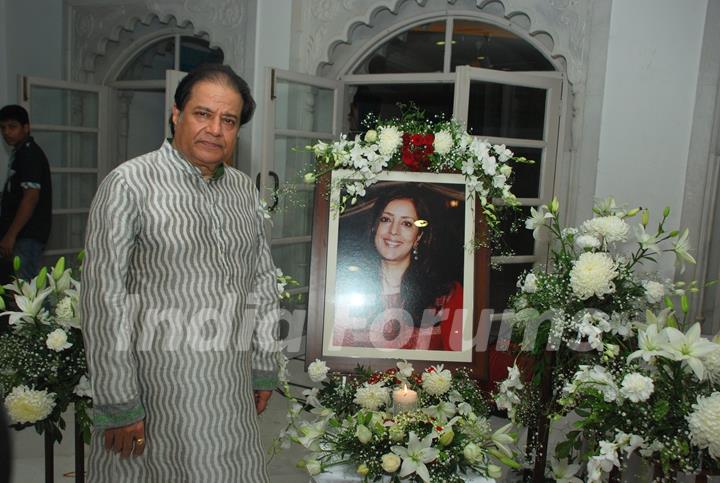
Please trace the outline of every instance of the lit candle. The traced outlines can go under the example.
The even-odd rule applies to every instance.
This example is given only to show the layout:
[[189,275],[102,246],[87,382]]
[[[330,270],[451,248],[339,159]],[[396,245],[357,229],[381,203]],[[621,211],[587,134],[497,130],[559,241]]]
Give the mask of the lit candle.
[[393,401],[398,412],[405,411],[410,411],[416,408],[417,400],[417,392],[412,390],[408,389],[406,383],[402,389],[397,389],[393,391]]

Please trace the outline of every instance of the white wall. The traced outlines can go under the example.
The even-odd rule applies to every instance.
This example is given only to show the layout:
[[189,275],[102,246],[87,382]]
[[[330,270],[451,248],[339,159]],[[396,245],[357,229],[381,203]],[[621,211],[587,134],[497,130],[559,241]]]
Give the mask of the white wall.
[[257,5],[254,78],[252,80],[253,95],[257,103],[257,109],[251,125],[252,133],[252,143],[251,166],[246,166],[241,159],[239,165],[244,171],[252,175],[253,179],[259,171],[262,163],[262,142],[264,131],[264,110],[267,104],[266,100],[268,95],[265,91],[266,67],[274,67],[288,70],[290,61],[291,35],[292,0],[261,0]]
[[[613,196],[629,205],[649,207],[655,221],[665,205],[672,209],[670,226],[677,226],[680,222],[691,129],[707,0],[622,0],[613,2],[612,6],[606,77],[603,104],[597,177],[595,197]],[[672,259],[666,259],[663,268],[666,275],[672,275]]]

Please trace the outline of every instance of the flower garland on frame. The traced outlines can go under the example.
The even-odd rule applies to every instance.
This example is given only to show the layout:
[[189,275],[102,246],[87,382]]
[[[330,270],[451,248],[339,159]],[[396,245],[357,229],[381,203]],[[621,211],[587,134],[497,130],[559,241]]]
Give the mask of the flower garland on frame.
[[511,191],[513,171],[511,163],[533,163],[523,157],[517,156],[504,145],[491,143],[472,136],[457,120],[428,119],[424,112],[411,105],[399,119],[377,120],[371,115],[363,122],[366,132],[351,139],[344,135],[337,141],[330,143],[320,141],[306,148],[313,152],[320,163],[304,175],[305,182],[314,183],[322,176],[336,169],[350,170],[352,174],[340,180],[332,188],[342,190],[338,205],[331,207],[341,214],[347,206],[355,204],[359,197],[365,196],[367,188],[377,182],[381,172],[388,170],[405,169],[413,171],[451,172],[464,174],[466,180],[468,199],[473,199],[477,194],[488,227],[495,233],[500,233],[498,209],[505,206],[516,207],[519,201]]

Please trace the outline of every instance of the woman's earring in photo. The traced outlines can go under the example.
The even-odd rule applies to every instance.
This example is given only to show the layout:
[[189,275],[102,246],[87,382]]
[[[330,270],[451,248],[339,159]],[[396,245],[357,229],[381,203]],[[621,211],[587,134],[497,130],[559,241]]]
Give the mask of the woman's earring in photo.
[[416,262],[418,259],[418,249],[417,245],[414,245],[412,252],[413,254],[413,258]]

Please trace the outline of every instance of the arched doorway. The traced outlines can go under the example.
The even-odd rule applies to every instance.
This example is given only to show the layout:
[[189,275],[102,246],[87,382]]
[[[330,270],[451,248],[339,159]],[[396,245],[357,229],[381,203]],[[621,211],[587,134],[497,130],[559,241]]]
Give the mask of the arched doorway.
[[[549,203],[553,193],[563,114],[561,104],[564,78],[559,65],[527,38],[480,15],[461,14],[408,19],[363,44],[363,48],[346,54],[340,64],[324,72],[335,77],[337,81],[274,71],[271,83],[275,95],[271,143],[272,159],[265,158],[265,166],[284,180],[295,174],[286,168],[311,161],[311,156],[300,149],[318,139],[331,139],[340,132],[352,134],[362,131],[361,121],[367,115],[392,118],[400,113],[399,103],[414,103],[429,115],[452,116],[466,123],[470,134],[510,147],[513,151],[537,162],[533,165],[516,166],[515,190],[523,207],[518,215],[503,221],[511,253],[496,253],[493,259],[491,306],[498,314],[502,311],[520,273],[545,259],[547,247],[533,238],[520,224],[532,206]],[[286,272],[305,283],[309,275],[310,216],[296,213],[284,218],[281,211],[275,221],[272,244],[277,264]],[[287,130],[288,119],[292,119],[294,130]],[[335,120],[322,126],[318,120]]]

